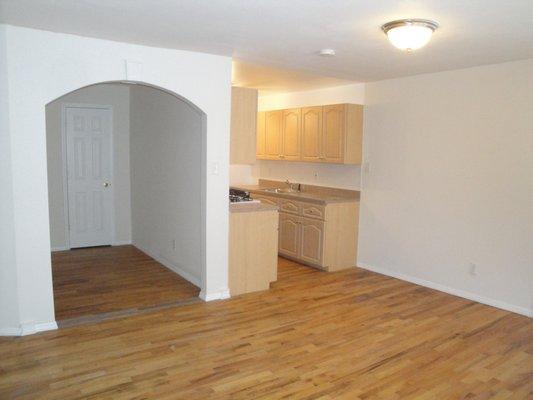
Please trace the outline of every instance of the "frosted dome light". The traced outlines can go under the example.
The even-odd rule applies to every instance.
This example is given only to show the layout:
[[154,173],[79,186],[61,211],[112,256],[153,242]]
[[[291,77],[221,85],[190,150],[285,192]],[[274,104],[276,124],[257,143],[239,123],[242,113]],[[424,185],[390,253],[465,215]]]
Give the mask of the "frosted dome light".
[[389,40],[395,47],[409,52],[420,48],[426,45],[430,40],[434,31],[437,29],[438,25],[436,22],[430,20],[418,19],[408,19],[404,20],[398,20],[387,23],[382,26],[382,30],[386,33]]

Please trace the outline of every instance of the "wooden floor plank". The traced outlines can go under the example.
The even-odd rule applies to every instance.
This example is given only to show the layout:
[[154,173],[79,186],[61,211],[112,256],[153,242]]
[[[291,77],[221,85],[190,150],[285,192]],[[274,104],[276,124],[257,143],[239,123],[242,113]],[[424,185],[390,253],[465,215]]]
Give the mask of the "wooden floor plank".
[[0,339],[0,399],[337,399],[533,399],[533,322],[529,318],[359,269],[326,274],[280,258],[278,280],[269,291],[243,295],[228,300],[187,305],[90,325],[73,327],[26,337]]
[[71,250],[52,253],[52,266],[56,320],[73,319],[124,310],[142,309],[190,299],[198,296],[200,289],[165,267],[133,246],[112,246]]

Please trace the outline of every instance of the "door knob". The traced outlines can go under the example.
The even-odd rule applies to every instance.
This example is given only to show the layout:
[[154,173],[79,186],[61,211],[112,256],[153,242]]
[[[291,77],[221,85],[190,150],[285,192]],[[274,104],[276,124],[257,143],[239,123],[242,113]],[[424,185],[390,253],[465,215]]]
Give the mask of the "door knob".
[[104,182],[103,185],[105,187],[109,187],[111,184],[108,182]]

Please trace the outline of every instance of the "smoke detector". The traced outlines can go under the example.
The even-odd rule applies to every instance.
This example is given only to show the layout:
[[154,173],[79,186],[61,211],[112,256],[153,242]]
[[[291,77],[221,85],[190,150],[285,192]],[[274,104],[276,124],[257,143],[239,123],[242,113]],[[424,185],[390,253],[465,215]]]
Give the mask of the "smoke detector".
[[332,57],[336,55],[336,53],[334,49],[328,48],[324,48],[326,49],[322,49],[318,52],[318,56],[319,55],[323,57]]

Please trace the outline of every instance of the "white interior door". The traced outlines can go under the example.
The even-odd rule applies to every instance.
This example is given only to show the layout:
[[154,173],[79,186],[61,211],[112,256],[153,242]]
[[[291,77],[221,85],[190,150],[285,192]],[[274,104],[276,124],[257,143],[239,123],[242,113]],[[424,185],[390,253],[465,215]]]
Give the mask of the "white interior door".
[[102,108],[65,107],[65,118],[68,200],[69,240],[71,248],[110,245],[112,241],[112,190],[111,183],[112,172],[111,110]]

